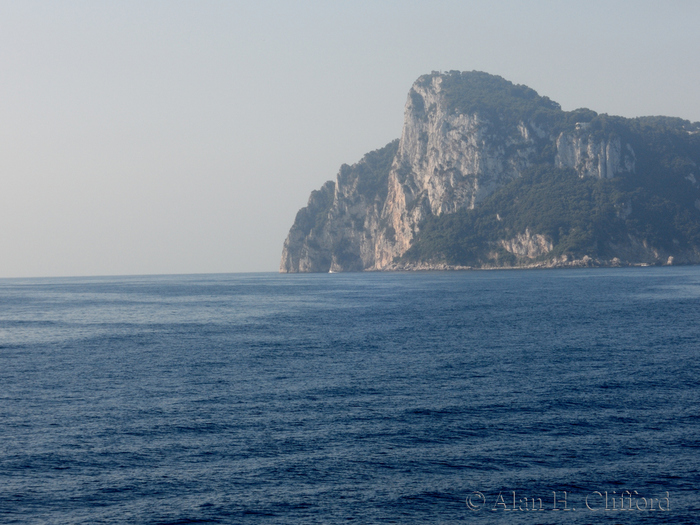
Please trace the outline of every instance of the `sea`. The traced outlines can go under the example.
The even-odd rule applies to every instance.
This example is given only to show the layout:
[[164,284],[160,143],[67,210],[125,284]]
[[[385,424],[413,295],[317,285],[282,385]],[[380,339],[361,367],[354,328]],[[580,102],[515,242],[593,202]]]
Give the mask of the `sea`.
[[571,524],[700,524],[700,267],[651,267],[643,268],[332,274],[241,274],[24,279],[0,279],[0,524],[184,524],[188,523],[273,524],[438,524],[461,523]]

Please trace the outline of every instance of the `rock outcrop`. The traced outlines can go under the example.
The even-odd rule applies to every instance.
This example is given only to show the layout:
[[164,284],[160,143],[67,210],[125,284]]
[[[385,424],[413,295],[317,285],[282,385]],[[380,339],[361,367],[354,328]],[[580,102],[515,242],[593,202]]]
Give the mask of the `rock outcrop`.
[[376,233],[380,228],[381,213],[386,199],[388,174],[398,146],[398,141],[394,141],[381,149],[370,153],[353,166],[342,165],[335,182],[329,181],[318,191],[313,191],[307,206],[300,210],[284,244],[280,272],[300,272],[361,271],[374,266],[376,245]]
[[388,195],[381,215],[387,226],[379,232],[373,268],[381,269],[408,249],[421,222],[428,216],[454,212],[464,208],[473,208],[500,185],[518,175],[531,164],[536,154],[536,148],[528,126],[520,121],[513,129],[500,130],[487,118],[477,113],[465,114],[454,111],[445,96],[442,87],[444,76],[432,75],[428,79],[422,78],[411,88],[406,105],[404,126],[397,153],[388,178]]
[[527,228],[524,234],[517,234],[514,238],[500,241],[500,245],[508,252],[518,257],[524,258],[534,259],[551,252],[553,248],[553,243],[543,235],[539,234],[533,235]]
[[336,184],[328,180],[320,190],[313,191],[309,199],[307,206],[298,212],[294,223],[283,246],[281,266],[281,271],[310,272],[328,271],[330,267],[330,253],[327,242],[330,234],[322,228],[328,224],[328,214],[334,202]]
[[[557,104],[524,86],[517,86],[501,78],[478,72],[465,73],[449,72],[426,75],[418,79],[409,91],[401,138],[366,156],[354,166],[342,166],[335,181],[312,193],[308,205],[299,212],[284,244],[280,272],[312,272],[377,270],[396,268],[398,259],[409,250],[426,219],[477,209],[484,200],[534,166],[547,165],[560,170],[573,170],[582,178],[609,179],[622,176],[636,176],[638,162],[634,137],[624,119],[599,115],[589,110],[563,112]],[[492,243],[496,247],[515,256],[521,261],[546,257],[556,246],[553,238],[527,228]],[[619,203],[617,213],[628,217],[632,204]]]
[[619,136],[607,137],[603,139],[592,137],[587,131],[588,125],[578,123],[575,133],[568,133],[562,132],[556,140],[556,147],[555,166],[559,168],[573,168],[581,176],[590,176],[600,178],[611,178],[622,173],[635,173],[635,153],[629,143],[623,147]]

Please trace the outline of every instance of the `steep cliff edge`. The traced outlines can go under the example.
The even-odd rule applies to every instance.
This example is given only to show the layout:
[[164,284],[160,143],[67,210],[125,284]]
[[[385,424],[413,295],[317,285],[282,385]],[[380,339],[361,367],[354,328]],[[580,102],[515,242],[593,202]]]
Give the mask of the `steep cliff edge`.
[[284,244],[280,272],[302,272],[359,271],[373,267],[376,241],[376,233],[379,229],[380,218],[387,194],[387,181],[398,144],[397,140],[380,149],[369,153],[359,162],[351,166],[342,165],[335,182],[329,181],[318,191],[313,191],[306,207],[300,210]]
[[327,182],[298,214],[283,248],[280,272],[318,272],[418,268],[568,265],[588,257],[586,264],[624,264],[669,262],[700,262],[700,191],[696,177],[700,154],[700,124],[664,117],[629,119],[599,115],[587,108],[565,113],[559,105],[531,89],[482,72],[448,72],[421,76],[409,90],[401,139],[367,155],[354,166],[342,166],[335,182]]

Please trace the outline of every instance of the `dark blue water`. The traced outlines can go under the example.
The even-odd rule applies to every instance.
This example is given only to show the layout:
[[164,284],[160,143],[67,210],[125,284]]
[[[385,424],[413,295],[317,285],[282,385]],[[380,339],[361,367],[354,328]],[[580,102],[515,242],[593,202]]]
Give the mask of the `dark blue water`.
[[0,280],[0,523],[363,523],[700,523],[700,268],[665,268],[390,274],[284,275],[267,274],[71,279]]

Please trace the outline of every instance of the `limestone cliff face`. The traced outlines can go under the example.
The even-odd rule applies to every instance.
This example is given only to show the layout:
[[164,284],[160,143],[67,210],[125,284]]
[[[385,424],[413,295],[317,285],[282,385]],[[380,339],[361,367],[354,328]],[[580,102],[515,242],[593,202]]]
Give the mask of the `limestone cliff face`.
[[436,75],[416,82],[410,91],[406,105],[404,125],[397,154],[388,179],[388,195],[382,211],[382,218],[387,225],[378,235],[374,264],[371,268],[381,269],[408,249],[421,222],[429,215],[452,213],[464,208],[473,208],[482,200],[505,182],[518,175],[532,163],[537,151],[531,130],[527,124],[521,122],[509,129],[497,125],[478,113],[465,114],[452,110],[442,87],[444,76]]
[[327,271],[330,266],[330,259],[327,247],[328,238],[324,229],[327,215],[334,201],[335,183],[328,180],[320,190],[313,191],[309,199],[307,206],[298,212],[294,223],[284,243],[280,268],[281,272],[310,272]]
[[500,245],[508,252],[520,258],[534,259],[542,255],[549,253],[553,248],[552,242],[544,236],[540,234],[533,235],[527,228],[524,234],[517,234],[514,238],[500,241]]
[[359,162],[351,166],[342,165],[335,182],[328,181],[320,191],[313,192],[306,208],[300,210],[284,244],[280,272],[299,272],[360,271],[374,266],[375,235],[379,228],[381,211],[386,197],[388,172],[396,152],[398,141],[394,141],[383,148],[368,154]]
[[[378,270],[396,267],[395,260],[410,248],[426,219],[477,208],[489,196],[536,165],[573,170],[582,178],[608,179],[621,175],[635,176],[638,159],[628,135],[615,117],[599,116],[588,109],[565,113],[555,103],[524,86],[516,86],[498,77],[476,72],[466,73],[451,72],[426,74],[415,82],[408,94],[401,137],[385,147],[367,155],[355,165],[341,167],[335,182],[329,182],[312,194],[307,207],[299,212],[284,244],[280,272],[312,272]],[[553,249],[553,239],[523,227],[493,245],[521,260],[540,258]],[[631,213],[631,205],[622,203],[617,213],[623,220]]]
[[576,170],[580,176],[590,176],[600,178],[610,178],[625,172],[634,174],[636,157],[633,148],[628,144],[623,145],[619,136],[610,136],[603,138],[591,136],[587,131],[588,127],[585,123],[577,123],[575,131],[570,133],[562,132],[556,140],[556,147],[555,166],[559,168],[571,168]]
[[[435,74],[421,77],[410,90],[405,108],[405,117],[402,135],[397,144],[393,143],[393,155],[389,158],[385,147],[380,155],[387,164],[370,168],[367,157],[354,166],[341,168],[334,186],[327,184],[322,190],[324,197],[313,195],[305,211],[300,212],[285,242],[280,268],[281,272],[328,271],[353,271],[384,268],[396,257],[408,249],[421,221],[428,216],[454,212],[463,208],[472,208],[495,189],[530,165],[537,151],[533,137],[542,136],[543,131],[523,123],[505,130],[477,113],[461,113],[451,108],[442,89],[444,75]],[[370,194],[357,190],[358,186],[382,184],[381,190],[377,188]],[[326,195],[334,187],[333,202],[328,207]],[[310,215],[317,218],[312,228]]]

